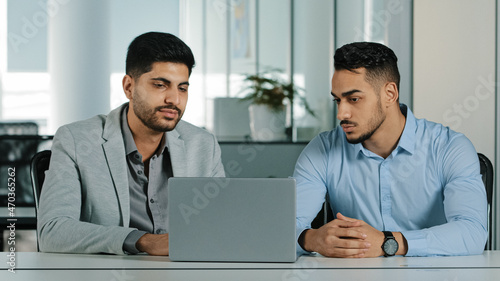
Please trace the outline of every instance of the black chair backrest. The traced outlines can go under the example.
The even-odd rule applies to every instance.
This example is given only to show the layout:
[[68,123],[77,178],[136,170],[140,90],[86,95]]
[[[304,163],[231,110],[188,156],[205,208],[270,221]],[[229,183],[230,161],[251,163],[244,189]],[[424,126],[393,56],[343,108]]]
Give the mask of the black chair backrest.
[[493,182],[494,172],[492,162],[484,155],[478,152],[478,156],[480,165],[480,174],[481,172],[483,182],[485,186],[487,198],[488,206],[488,230],[489,234],[487,243],[485,247],[486,250],[492,250],[492,233],[491,229],[492,225],[492,208],[493,186]]
[[482,179],[486,189],[488,203],[490,204],[492,203],[493,189],[493,177],[494,173],[493,170],[493,166],[490,160],[484,155],[478,152],[478,156],[480,164],[480,172],[482,176]]
[[51,150],[45,150],[35,154],[32,159],[31,164],[31,177],[33,192],[34,200],[37,213],[38,211],[38,205],[41,191],[42,187],[45,177],[45,171],[48,170],[50,161],[51,154]]

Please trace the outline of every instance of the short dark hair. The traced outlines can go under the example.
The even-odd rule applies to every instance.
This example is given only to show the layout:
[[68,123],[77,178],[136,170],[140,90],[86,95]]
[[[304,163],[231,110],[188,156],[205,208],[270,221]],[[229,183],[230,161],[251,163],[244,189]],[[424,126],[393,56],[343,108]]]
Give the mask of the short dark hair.
[[382,83],[389,82],[394,82],[399,92],[400,74],[397,65],[397,58],[394,52],[386,46],[382,44],[370,42],[357,42],[353,43],[347,44],[336,50],[334,57],[334,66],[335,70],[348,70],[357,73],[355,69],[360,68],[366,68],[366,81],[372,85],[376,90],[380,87]]
[[180,39],[172,34],[159,32],[149,32],[138,36],[129,44],[126,61],[126,73],[135,79],[139,78],[143,74],[152,70],[153,63],[158,62],[168,62],[185,64],[188,68],[190,75],[195,63],[194,57],[189,47]]

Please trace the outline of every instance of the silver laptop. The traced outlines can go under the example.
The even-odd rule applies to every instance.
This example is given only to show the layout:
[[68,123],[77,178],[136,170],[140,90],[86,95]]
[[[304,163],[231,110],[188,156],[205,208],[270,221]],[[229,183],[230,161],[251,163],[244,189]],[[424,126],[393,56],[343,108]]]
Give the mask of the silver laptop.
[[168,180],[169,252],[171,261],[256,262],[296,262],[295,224],[296,208],[296,194],[295,180],[288,178],[255,178],[251,179],[237,178],[183,178],[173,177]]

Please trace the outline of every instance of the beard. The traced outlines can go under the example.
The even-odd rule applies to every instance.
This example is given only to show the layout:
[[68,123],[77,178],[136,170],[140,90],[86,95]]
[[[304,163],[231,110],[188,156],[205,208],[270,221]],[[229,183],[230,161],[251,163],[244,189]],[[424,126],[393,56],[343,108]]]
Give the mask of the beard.
[[[142,123],[147,127],[157,132],[165,132],[173,130],[176,126],[180,120],[182,116],[182,112],[179,108],[174,105],[169,105],[159,106],[154,108],[148,107],[147,103],[141,97],[136,90],[134,90],[133,97],[134,102],[133,106],[133,110],[135,114]],[[156,113],[163,109],[169,109],[176,110],[178,113],[177,118],[159,117]],[[166,123],[164,120],[170,121]]]
[[[372,136],[379,128],[385,120],[386,117],[382,109],[382,107],[379,98],[377,106],[377,110],[375,114],[368,122],[368,130],[360,136],[357,138],[353,139],[349,139],[346,133],[346,138],[349,144],[356,144],[361,143],[371,138]],[[346,120],[342,120],[339,124],[352,124],[352,122]]]

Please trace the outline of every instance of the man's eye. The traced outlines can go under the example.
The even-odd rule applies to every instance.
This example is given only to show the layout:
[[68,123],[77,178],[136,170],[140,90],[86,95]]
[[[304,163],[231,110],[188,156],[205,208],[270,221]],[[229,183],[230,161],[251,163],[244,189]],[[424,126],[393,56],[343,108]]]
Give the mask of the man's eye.
[[359,98],[351,98],[352,103],[353,102],[355,102],[359,101]]
[[335,98],[332,100],[338,104],[339,102],[340,104],[340,99],[336,98]]
[[182,92],[186,92],[189,90],[186,88],[180,88],[178,89]]
[[164,87],[164,84],[154,84],[155,87],[160,88]]

